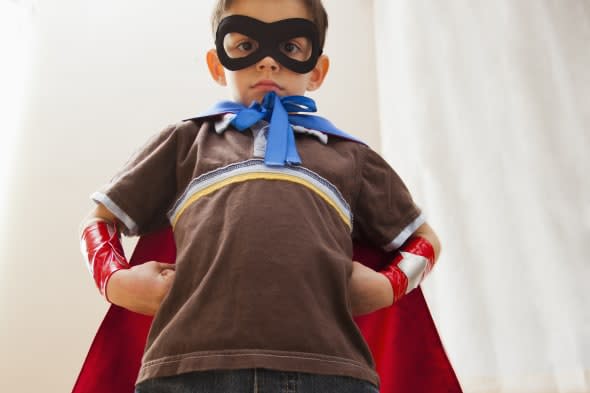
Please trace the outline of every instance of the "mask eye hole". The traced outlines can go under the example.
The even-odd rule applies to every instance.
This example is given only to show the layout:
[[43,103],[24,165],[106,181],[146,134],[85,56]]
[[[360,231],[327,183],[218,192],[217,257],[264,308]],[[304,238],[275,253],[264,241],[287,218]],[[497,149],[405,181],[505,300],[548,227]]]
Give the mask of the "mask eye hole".
[[301,61],[307,61],[311,56],[312,50],[312,46],[310,40],[306,37],[296,37],[280,43],[279,46],[280,51],[285,55],[294,60]]
[[246,57],[255,52],[259,47],[259,43],[252,38],[245,35],[238,33],[233,32],[226,34],[223,40],[223,46],[225,51],[230,58],[235,59]]

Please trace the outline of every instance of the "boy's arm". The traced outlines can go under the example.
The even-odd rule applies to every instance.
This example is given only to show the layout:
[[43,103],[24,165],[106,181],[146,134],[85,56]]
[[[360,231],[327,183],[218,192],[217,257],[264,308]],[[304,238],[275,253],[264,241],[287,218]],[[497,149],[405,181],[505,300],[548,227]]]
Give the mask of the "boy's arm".
[[[349,287],[351,294],[351,305],[353,315],[363,315],[391,305],[406,293],[413,289],[408,287],[408,281],[414,280],[419,283],[430,270],[440,254],[441,246],[437,235],[428,224],[424,223],[416,230],[407,242],[402,245],[393,261],[378,273],[358,262],[353,262],[353,269]],[[413,275],[418,273],[421,277],[408,277],[398,266],[404,256],[399,251],[406,252],[404,248],[409,246],[408,252],[419,252],[413,245],[416,239],[421,238],[432,246],[432,261],[429,268],[425,262],[425,269],[412,271]],[[427,258],[427,256],[419,255],[419,257]]]
[[119,237],[120,232],[118,228],[122,225],[108,209],[99,203],[96,207],[83,222],[82,227],[81,245],[83,254],[99,289],[108,301],[112,303],[135,312],[147,315],[154,315],[171,286],[174,276],[174,265],[154,261],[131,267],[124,256]]
[[[388,251],[396,251],[393,260],[379,272],[371,272],[355,264],[356,271],[367,280],[371,279],[375,289],[365,291],[367,296],[374,296],[372,304],[375,309],[390,305],[407,293],[416,288],[432,267],[440,252],[440,242],[431,227],[425,223],[421,210],[414,202],[412,196],[400,177],[382,157],[371,149],[365,148],[364,155],[359,158],[359,189],[353,209],[355,219],[353,233],[353,238],[363,239]],[[363,294],[362,279],[357,286]],[[353,299],[356,303],[367,301],[364,299]],[[369,307],[359,307],[362,309],[371,311]]]

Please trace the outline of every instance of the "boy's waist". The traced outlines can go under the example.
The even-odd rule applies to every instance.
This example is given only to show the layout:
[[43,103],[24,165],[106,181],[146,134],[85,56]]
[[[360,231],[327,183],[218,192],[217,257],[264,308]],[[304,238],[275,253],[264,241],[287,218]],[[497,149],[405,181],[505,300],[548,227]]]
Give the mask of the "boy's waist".
[[[249,368],[277,368],[284,370],[338,375],[340,370],[347,370],[346,375],[376,382],[370,375],[374,373],[372,356],[362,335],[350,314],[346,283],[318,278],[317,283],[325,282],[321,292],[316,289],[312,280],[306,281],[299,277],[288,282],[287,277],[276,277],[260,281],[260,274],[243,277],[238,270],[224,275],[228,281],[216,281],[213,267],[212,277],[205,277],[187,299],[180,296],[187,291],[182,282],[175,283],[155,318],[149,336],[143,361],[146,375],[174,374],[195,370]],[[187,275],[180,269],[177,273],[177,280]]]
[[311,353],[288,351],[242,349],[238,350],[199,351],[176,355],[166,356],[151,360],[144,359],[138,376],[137,383],[153,378],[170,376],[199,371],[220,370],[266,369],[279,371],[350,377],[368,381],[375,385],[379,385],[379,378],[373,367],[365,362],[334,356],[329,356],[316,353]]

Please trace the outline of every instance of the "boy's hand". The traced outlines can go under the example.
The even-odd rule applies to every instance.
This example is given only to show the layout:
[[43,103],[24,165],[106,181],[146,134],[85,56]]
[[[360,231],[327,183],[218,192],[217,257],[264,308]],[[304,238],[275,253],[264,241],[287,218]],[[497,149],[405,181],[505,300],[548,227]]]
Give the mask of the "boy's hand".
[[353,316],[367,314],[382,308],[389,306],[393,303],[393,291],[390,283],[386,276],[369,268],[358,262],[353,261],[353,267],[351,277],[349,283],[349,294]]
[[112,275],[107,284],[107,290],[109,299],[112,303],[131,311],[146,315],[153,316],[158,310],[164,298],[168,293],[172,285],[175,275],[175,265],[151,261],[126,269],[118,270]]

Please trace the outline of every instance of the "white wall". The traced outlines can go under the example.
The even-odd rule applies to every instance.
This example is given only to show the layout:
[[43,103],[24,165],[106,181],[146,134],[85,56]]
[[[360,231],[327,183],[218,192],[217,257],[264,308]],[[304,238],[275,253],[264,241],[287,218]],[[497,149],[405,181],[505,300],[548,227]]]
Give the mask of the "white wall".
[[[170,123],[199,112],[217,98],[225,98],[225,92],[209,81],[204,62],[204,53],[212,45],[208,22],[212,0],[166,2],[155,0],[102,1],[66,0],[37,0],[32,18],[31,64],[17,67],[25,73],[6,76],[7,68],[0,69],[5,80],[20,79],[16,92],[7,91],[5,84],[0,98],[15,105],[24,101],[23,114],[7,105],[2,106],[14,121],[0,124],[2,136],[0,194],[0,392],[65,392],[71,389],[90,343],[107,307],[97,292],[78,251],[78,223],[92,206],[88,196],[112,175],[148,136]],[[313,96],[319,103],[320,113],[330,118],[340,127],[363,138],[376,148],[378,142],[375,74],[371,0],[324,0],[331,18],[326,52],[333,59],[330,74],[322,90]],[[28,56],[9,46],[13,53],[0,48],[11,65]],[[23,4],[8,0],[1,4]],[[11,33],[22,34],[20,27]],[[20,91],[25,99],[17,100]]]

